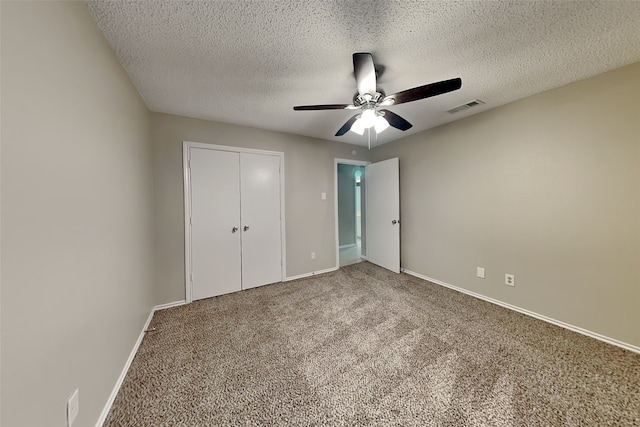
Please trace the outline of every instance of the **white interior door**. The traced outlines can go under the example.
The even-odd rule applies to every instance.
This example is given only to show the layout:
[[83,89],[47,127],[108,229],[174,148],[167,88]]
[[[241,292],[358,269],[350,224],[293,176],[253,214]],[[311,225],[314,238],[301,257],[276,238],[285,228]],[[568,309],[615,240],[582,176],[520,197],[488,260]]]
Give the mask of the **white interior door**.
[[387,160],[367,165],[365,171],[367,214],[367,255],[368,261],[395,272],[400,273],[400,243],[399,180],[399,158],[394,158]]
[[240,220],[240,157],[239,153],[206,149],[190,148],[190,153],[191,247],[191,281],[192,301],[241,290],[241,241]]
[[241,207],[242,243],[242,288],[247,289],[263,285],[282,281],[281,224],[281,210],[280,157],[276,156],[247,153],[241,153],[240,157],[241,173]]

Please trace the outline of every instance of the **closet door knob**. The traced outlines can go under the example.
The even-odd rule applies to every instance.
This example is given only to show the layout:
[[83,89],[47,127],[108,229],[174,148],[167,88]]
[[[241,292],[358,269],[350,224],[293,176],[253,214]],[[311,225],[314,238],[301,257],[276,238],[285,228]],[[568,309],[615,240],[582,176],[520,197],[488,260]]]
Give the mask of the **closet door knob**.
[[398,223],[398,221],[396,220],[392,220],[392,224],[394,225]]
[[249,230],[249,226],[247,225],[246,224],[243,228],[243,231],[247,231]]
[[236,233],[234,232],[238,231],[238,228],[234,226],[231,231],[232,233]]

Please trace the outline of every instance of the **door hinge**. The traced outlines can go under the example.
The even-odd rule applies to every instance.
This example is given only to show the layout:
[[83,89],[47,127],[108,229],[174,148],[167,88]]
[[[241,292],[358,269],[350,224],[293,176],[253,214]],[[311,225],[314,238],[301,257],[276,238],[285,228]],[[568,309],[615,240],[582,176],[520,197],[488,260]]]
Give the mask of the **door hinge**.
[[190,282],[193,282],[193,275],[194,274],[190,273]]

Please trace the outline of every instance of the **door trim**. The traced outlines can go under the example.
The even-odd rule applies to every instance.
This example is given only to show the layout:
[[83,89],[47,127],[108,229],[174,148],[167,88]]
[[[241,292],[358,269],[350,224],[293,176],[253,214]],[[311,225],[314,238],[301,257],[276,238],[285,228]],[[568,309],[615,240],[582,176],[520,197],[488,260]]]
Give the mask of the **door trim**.
[[[335,225],[334,229],[335,237],[335,244],[336,258],[335,269],[340,269],[339,248],[340,248],[339,241],[339,227],[338,204],[338,164],[345,164],[359,166],[366,166],[372,162],[367,161],[363,161],[348,159],[334,158],[334,219]],[[368,255],[368,248],[367,253]]]
[[285,216],[285,180],[284,153],[282,152],[212,144],[187,141],[183,141],[183,190],[184,194],[183,217],[184,222],[185,276],[185,299],[186,303],[192,302],[191,263],[191,237],[190,233],[191,201],[190,192],[191,186],[189,168],[189,150],[192,148],[207,149],[219,151],[227,151],[239,153],[247,153],[269,155],[279,157],[280,167],[280,203],[281,253],[281,282],[286,278],[286,263]]

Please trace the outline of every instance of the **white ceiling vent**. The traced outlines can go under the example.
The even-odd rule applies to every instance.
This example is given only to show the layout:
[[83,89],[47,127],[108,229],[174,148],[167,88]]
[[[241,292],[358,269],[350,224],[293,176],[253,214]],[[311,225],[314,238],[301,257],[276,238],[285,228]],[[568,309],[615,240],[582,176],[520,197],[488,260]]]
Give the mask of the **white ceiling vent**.
[[475,100],[467,102],[467,103],[460,105],[449,110],[446,110],[450,113],[455,113],[461,111],[480,105],[484,104],[486,103],[478,99],[475,99]]

